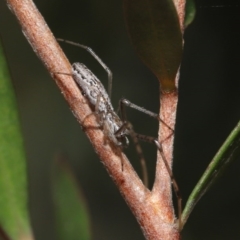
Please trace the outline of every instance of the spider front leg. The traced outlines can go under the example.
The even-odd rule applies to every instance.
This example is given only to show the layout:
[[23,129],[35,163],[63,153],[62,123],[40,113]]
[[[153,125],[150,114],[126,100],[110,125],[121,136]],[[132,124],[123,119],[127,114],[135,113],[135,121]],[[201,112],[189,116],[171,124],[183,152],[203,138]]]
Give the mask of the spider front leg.
[[94,51],[89,47],[85,45],[84,45],[71,41],[59,38],[56,39],[59,41],[64,42],[68,44],[82,48],[89,52],[103,68],[107,73],[108,77],[108,95],[111,100],[112,84],[112,73],[110,69],[108,67]]
[[163,142],[168,139],[173,135],[174,131],[171,127],[166,124],[157,114],[135,104],[124,98],[122,98],[119,103],[119,107],[118,111],[120,110],[121,117],[124,119],[126,119],[126,115],[125,106],[132,108],[141,112],[147,115],[156,119],[166,126],[166,127],[172,131],[173,132],[162,141]]

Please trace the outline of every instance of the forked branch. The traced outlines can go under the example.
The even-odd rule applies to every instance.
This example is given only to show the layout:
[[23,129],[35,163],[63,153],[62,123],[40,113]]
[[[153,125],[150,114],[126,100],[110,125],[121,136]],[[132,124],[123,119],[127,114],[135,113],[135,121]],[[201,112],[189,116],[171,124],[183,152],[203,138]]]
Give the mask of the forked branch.
[[[146,189],[139,178],[126,157],[121,150],[114,146],[104,143],[104,134],[98,127],[99,125],[95,117],[78,88],[70,75],[56,74],[53,73],[62,72],[71,73],[71,66],[58,44],[43,18],[31,0],[7,0],[8,6],[16,16],[22,28],[23,32],[33,49],[41,60],[55,81],[70,107],[77,120],[84,129],[98,155],[132,211],[140,225],[146,238],[149,239],[159,239],[170,240],[179,239],[179,232],[174,221],[173,210],[170,210],[171,214],[169,216],[169,210],[166,209],[166,204],[159,202],[157,190],[163,191],[163,189],[159,189],[156,183],[159,179],[156,180],[153,192]],[[171,178],[166,173],[165,181],[167,181],[167,185],[171,185]],[[168,196],[168,201],[171,203],[171,196]],[[169,109],[163,108],[163,111],[168,111]],[[171,204],[167,204],[169,206],[173,209]],[[96,129],[91,127],[96,125]],[[164,175],[167,171],[163,170]],[[168,125],[173,126],[166,121]],[[121,168],[123,163],[124,169]],[[166,159],[170,159],[168,155]]]

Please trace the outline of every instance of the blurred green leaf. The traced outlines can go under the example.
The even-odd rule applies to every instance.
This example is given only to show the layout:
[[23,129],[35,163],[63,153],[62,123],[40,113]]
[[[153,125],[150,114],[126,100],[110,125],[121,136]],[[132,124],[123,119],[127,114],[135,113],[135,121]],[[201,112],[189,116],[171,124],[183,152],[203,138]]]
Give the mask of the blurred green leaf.
[[184,226],[190,214],[197,203],[200,199],[209,189],[218,178],[226,169],[229,164],[234,160],[236,156],[239,156],[240,150],[240,120],[237,125],[230,134],[221,147],[214,157],[204,173],[196,185],[191,194],[187,202],[182,215],[182,222]]
[[182,44],[183,40],[178,17],[174,4],[172,0],[123,0],[124,4],[124,14],[126,23],[131,40],[137,53],[141,59],[157,77],[160,82],[161,90],[164,92],[171,92],[176,90],[175,82],[175,78],[181,62],[182,54]]
[[4,232],[13,240],[28,239],[32,239],[30,223],[28,213],[27,202],[28,204],[26,161],[22,136],[20,127],[16,101],[7,66],[2,47],[0,43],[0,194],[0,225]]
[[196,13],[195,1],[193,0],[188,0],[186,1],[185,10],[185,17],[184,22],[185,28],[189,26],[191,24],[195,17]]
[[79,186],[78,186],[75,178],[72,172],[64,161],[59,162],[54,167],[54,179],[53,183],[54,201],[56,208],[56,223],[57,229],[58,239],[65,240],[80,240],[90,240],[90,228],[89,217],[87,209],[86,204],[83,197],[80,192]]

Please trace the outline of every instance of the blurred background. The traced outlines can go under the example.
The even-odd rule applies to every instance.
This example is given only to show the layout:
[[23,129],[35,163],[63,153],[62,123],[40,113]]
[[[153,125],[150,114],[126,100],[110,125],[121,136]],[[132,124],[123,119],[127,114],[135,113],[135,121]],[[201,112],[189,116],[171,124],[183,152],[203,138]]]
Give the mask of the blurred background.
[[[96,155],[54,82],[25,39],[16,19],[7,7],[5,1],[0,1],[0,31],[10,68],[17,97],[28,161],[31,218],[37,240],[55,239],[50,181],[51,181],[51,166],[56,155],[60,153],[65,155],[76,173],[83,194],[88,206],[91,220],[92,240],[139,240],[144,238],[136,221]],[[240,79],[239,75],[240,59],[240,7],[237,0],[233,1],[207,1],[197,0],[196,5],[196,19],[187,29],[184,36],[185,42],[179,90],[179,101],[177,119],[173,170],[181,189],[184,203],[210,161],[225,139],[240,119]],[[113,72],[113,105],[117,109],[118,101],[122,96],[151,111],[158,112],[159,106],[159,88],[157,79],[141,62],[134,53],[125,28],[121,1],[75,0],[34,0],[36,4],[55,36],[90,46],[97,53]],[[183,239],[207,240],[218,239],[240,239],[239,223],[240,205],[240,157],[237,158],[208,193],[200,201],[190,217],[183,231]],[[106,86],[107,74],[89,54],[80,48],[60,43],[70,62],[83,62],[97,75]],[[129,110],[128,115],[136,131],[156,137],[158,122],[133,110]],[[152,183],[154,176],[156,150],[154,146],[142,143]],[[139,161],[132,144],[126,151],[136,169],[140,173]],[[222,4],[225,7],[214,7]]]

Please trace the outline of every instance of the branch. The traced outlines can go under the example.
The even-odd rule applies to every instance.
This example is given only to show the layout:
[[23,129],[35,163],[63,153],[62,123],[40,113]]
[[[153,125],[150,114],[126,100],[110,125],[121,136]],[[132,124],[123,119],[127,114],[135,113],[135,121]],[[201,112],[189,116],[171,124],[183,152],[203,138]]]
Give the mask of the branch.
[[[60,74],[53,74],[58,72],[71,73],[71,66],[54,37],[43,18],[31,0],[7,0],[8,6],[16,16],[22,28],[24,34],[28,41],[55,81],[71,109],[75,117],[82,127],[107,170],[138,221],[142,229],[144,234],[147,239],[159,239],[170,240],[179,239],[179,233],[174,223],[173,210],[169,219],[169,213],[165,218],[166,209],[159,199],[146,188],[144,186],[126,157],[118,147],[110,145],[104,141],[104,135],[97,122],[95,117],[71,76]],[[168,201],[171,202],[171,195],[170,186],[168,189]],[[170,185],[169,176],[166,176],[165,170],[163,170],[168,185]],[[175,110],[171,118],[175,119]],[[155,187],[153,193],[160,190]],[[169,112],[168,108],[163,112]],[[171,155],[167,155],[169,160]],[[166,190],[162,188],[162,193]],[[168,124],[171,126],[175,124]]]
[[[166,159],[170,167],[172,166],[174,143],[174,133],[171,129],[175,130],[176,117],[178,98],[178,91],[179,69],[175,79],[176,91],[169,93],[165,93],[160,91],[160,104],[159,117],[170,127],[166,127],[166,125],[159,122],[159,136],[158,140],[162,145],[163,152]],[[163,213],[160,214],[165,218],[165,221],[170,223],[176,221],[175,218],[173,205],[172,200],[172,194],[171,179],[165,165],[161,155],[158,151],[158,154],[156,168],[155,179],[152,192],[152,197],[154,197],[156,201],[160,203],[159,211]],[[182,32],[184,31],[184,26],[185,0],[173,0],[178,14],[179,19]],[[178,202],[178,218],[182,218],[181,217],[181,210],[182,212],[181,203],[181,199],[178,199],[180,202]],[[179,232],[182,227],[181,220],[179,220]],[[177,198],[179,198],[179,192],[180,191],[176,192]]]

